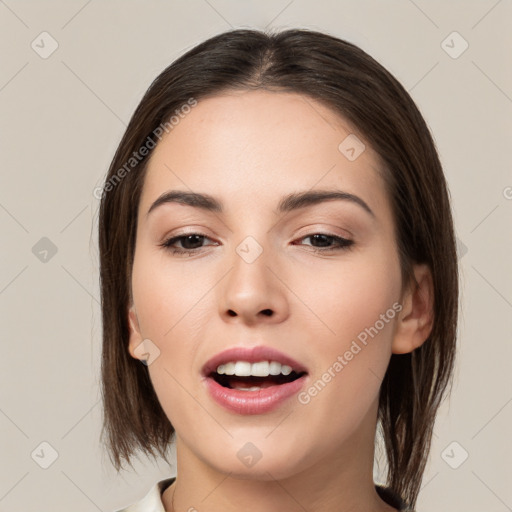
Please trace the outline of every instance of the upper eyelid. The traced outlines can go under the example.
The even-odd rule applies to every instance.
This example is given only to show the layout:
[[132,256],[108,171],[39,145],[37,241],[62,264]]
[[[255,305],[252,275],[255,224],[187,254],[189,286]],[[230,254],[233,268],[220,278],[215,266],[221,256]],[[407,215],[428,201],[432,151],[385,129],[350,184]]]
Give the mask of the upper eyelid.
[[[338,227],[335,229],[341,230],[345,232],[345,234],[334,233],[335,230],[327,227],[315,227],[315,225],[322,224],[322,220],[321,222],[313,223],[300,229],[306,230],[305,234],[300,235],[300,237],[303,237],[314,234],[322,234],[332,236],[336,236],[341,238],[354,237],[354,235],[349,229],[345,228]],[[170,235],[165,237],[167,239],[191,235],[199,235],[211,238],[208,234],[204,232],[209,230],[197,226],[196,228],[192,227],[190,231],[186,231],[182,233],[178,233],[174,235]],[[328,224],[329,224],[333,221],[329,221]]]

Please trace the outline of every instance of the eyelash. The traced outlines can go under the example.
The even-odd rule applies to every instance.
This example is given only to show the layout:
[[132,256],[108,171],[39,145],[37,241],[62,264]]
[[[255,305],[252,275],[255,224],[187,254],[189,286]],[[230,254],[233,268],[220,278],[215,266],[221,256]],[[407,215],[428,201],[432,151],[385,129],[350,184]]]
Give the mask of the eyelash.
[[[312,247],[311,245],[313,251],[319,253],[324,253],[351,249],[354,244],[353,240],[346,239],[332,234],[324,233],[318,232],[320,233],[313,233],[300,238],[299,240],[312,237],[315,235],[323,236],[333,240],[337,245],[334,247],[322,248]],[[173,254],[187,254],[191,256],[203,247],[192,249],[184,249],[173,247],[172,246],[175,242],[180,241],[190,236],[198,236],[206,239],[210,237],[200,233],[188,233],[186,234],[172,237],[163,241],[159,246],[163,247],[165,250],[169,251]]]

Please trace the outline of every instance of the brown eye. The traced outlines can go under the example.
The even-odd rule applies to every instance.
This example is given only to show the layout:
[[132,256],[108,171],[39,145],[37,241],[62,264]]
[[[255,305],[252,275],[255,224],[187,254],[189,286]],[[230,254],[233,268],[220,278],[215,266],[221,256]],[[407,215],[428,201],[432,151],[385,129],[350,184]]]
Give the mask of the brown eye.
[[[334,235],[322,233],[315,233],[301,238],[300,240],[311,239],[312,245],[313,250],[320,252],[326,252],[338,250],[342,250],[348,248],[354,244],[354,241],[347,239]],[[332,246],[333,242],[336,245]]]
[[[166,240],[159,245],[170,251],[174,254],[186,254],[184,253],[192,254],[202,247],[205,239],[209,239],[207,236],[200,233],[188,233],[190,234],[181,235],[170,238]],[[182,247],[174,247],[175,243],[180,243]]]

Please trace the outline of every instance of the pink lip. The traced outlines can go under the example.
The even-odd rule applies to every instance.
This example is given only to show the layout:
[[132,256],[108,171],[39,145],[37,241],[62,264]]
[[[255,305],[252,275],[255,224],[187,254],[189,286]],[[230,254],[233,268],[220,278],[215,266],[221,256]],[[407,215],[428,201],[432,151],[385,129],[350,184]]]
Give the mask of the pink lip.
[[[209,394],[218,404],[231,411],[240,414],[261,414],[275,409],[291,396],[296,394],[305,384],[308,379],[307,371],[306,367],[292,358],[271,347],[257,346],[252,348],[236,347],[226,350],[212,357],[203,367],[202,371],[204,384]],[[263,360],[276,361],[289,366],[297,373],[306,373],[292,382],[263,388],[258,391],[243,391],[227,388],[216,382],[210,375],[219,365],[232,361],[258,362]]]
[[251,363],[265,360],[272,361],[276,361],[289,366],[298,373],[307,371],[306,367],[292,358],[273,348],[261,345],[252,348],[240,347],[234,347],[221,352],[212,357],[203,367],[202,372],[203,376],[207,376],[216,370],[219,365],[232,361],[246,361]]
[[248,415],[251,414],[260,414],[271,411],[279,406],[286,400],[297,393],[305,384],[309,377],[307,373],[292,382],[260,389],[259,391],[241,391],[224,387],[217,383],[213,378],[209,377],[204,378],[205,385],[210,395],[217,403],[230,411],[240,414]]

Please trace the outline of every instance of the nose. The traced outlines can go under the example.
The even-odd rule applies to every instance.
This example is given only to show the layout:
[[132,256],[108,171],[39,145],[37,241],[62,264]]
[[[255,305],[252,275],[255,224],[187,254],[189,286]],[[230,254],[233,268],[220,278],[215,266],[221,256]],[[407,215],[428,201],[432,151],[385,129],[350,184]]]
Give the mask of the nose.
[[220,313],[226,322],[242,322],[249,326],[259,323],[278,323],[284,321],[289,316],[289,302],[287,296],[287,289],[285,285],[285,276],[281,275],[277,262],[271,258],[271,254],[269,250],[264,250],[254,261],[246,260],[237,253],[233,256],[231,269],[220,290],[221,296],[219,301]]

